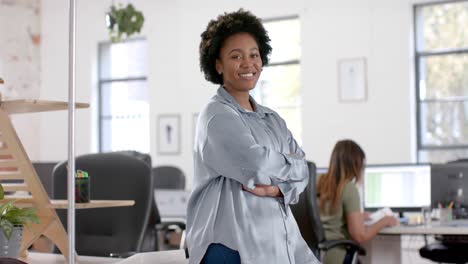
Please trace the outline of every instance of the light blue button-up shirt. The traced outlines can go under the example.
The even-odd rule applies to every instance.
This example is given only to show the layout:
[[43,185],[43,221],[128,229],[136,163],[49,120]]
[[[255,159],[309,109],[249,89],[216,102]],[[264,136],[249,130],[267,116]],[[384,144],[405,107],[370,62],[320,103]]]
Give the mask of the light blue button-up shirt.
[[[245,111],[224,88],[220,87],[215,95],[199,115],[194,150],[194,180],[193,191],[188,202],[187,223],[187,241],[190,257],[189,264],[200,263],[210,243],[220,243],[239,252],[242,264],[288,264],[319,263],[303,239],[288,204],[297,202],[299,195],[306,187],[309,175],[303,152],[297,144],[282,118],[275,112],[258,104],[250,98],[256,112]],[[278,186],[283,194],[284,198],[260,197],[242,189],[242,184],[252,188],[257,184],[274,185]]]

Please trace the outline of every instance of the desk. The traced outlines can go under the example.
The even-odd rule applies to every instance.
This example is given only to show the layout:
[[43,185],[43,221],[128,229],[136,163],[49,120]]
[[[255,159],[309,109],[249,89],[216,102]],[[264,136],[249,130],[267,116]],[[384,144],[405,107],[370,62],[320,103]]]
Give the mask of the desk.
[[[59,101],[38,100],[32,99],[21,99],[15,100],[1,101],[0,97],[0,108],[10,114],[27,113],[40,112],[62,110],[66,110],[68,107],[68,103]],[[90,105],[86,103],[75,103],[76,108],[86,108]]]
[[188,264],[188,259],[185,258],[185,250],[166,250],[168,251],[149,252],[145,252],[139,253],[119,262],[118,264],[156,264],[154,263],[161,264]]
[[[30,252],[26,258],[21,258],[21,260],[29,264],[66,264],[67,260],[61,254],[41,253],[34,252]],[[77,263],[80,264],[106,264],[117,263],[123,260],[122,259],[102,257],[82,256],[78,256]]]
[[[136,202],[133,200],[91,200],[90,202],[84,203],[75,203],[75,209],[88,209],[97,208],[118,207],[122,207],[133,206]],[[34,204],[34,199],[30,196],[6,195],[3,201],[12,201],[12,200],[16,201],[16,205],[20,207],[33,207],[38,208],[38,206]],[[49,204],[45,206],[46,208],[63,209],[68,209],[68,200],[61,200],[51,199]],[[3,184],[6,186],[6,190],[9,185],[7,184]]]
[[464,220],[456,220],[445,223],[434,222],[430,224],[418,226],[407,226],[403,225],[385,228],[380,231],[378,236],[372,240],[363,244],[367,252],[367,256],[363,257],[362,260],[363,264],[379,263],[386,264],[402,263],[402,259],[401,250],[402,248],[401,235],[468,235],[468,221]]
[[419,234],[424,235],[435,235],[439,234],[450,235],[468,235],[468,220],[454,220],[446,223],[434,222],[427,225],[411,226],[407,226],[403,225],[392,227],[385,228],[380,231],[379,234],[390,235],[403,235],[401,234],[415,235]]
[[[77,263],[82,264],[133,264],[137,263],[142,264],[151,264],[155,263],[162,264],[187,264],[188,260],[185,257],[184,250],[168,250],[170,251],[146,252],[137,254],[125,259],[103,257],[85,256],[78,256]],[[66,264],[67,262],[63,256],[59,254],[44,253],[30,252],[26,258],[22,258],[21,260],[29,264]]]
[[[136,203],[135,202],[134,200],[92,200],[88,203],[75,203],[75,208],[78,209],[104,208],[113,207],[121,207],[132,206]],[[51,200],[51,207],[57,209],[68,209],[68,201],[66,200]]]

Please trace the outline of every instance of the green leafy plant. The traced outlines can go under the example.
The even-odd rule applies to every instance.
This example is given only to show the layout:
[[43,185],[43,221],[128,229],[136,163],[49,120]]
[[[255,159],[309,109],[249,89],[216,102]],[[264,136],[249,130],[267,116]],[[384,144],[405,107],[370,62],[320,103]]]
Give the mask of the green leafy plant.
[[125,7],[120,3],[117,8],[114,4],[110,7],[110,11],[106,15],[106,23],[109,30],[109,34],[112,42],[117,42],[121,41],[123,37],[127,38],[136,33],[140,33],[142,27],[144,22],[144,17],[142,13],[134,8],[133,4],[129,4]]
[[[14,226],[27,226],[31,223],[35,223],[37,224],[41,222],[35,212],[35,208],[19,208],[14,205],[15,201],[16,200],[12,200],[0,205],[0,228],[4,234],[8,241],[10,239]],[[0,200],[4,200],[4,190],[2,185],[0,183]]]

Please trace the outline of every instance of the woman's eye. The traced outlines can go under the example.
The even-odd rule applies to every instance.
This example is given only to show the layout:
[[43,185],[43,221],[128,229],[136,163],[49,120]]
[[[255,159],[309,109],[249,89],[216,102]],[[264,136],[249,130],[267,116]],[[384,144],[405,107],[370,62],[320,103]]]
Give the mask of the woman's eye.
[[238,60],[242,58],[242,56],[240,55],[233,55],[231,58],[235,60]]
[[258,58],[259,56],[259,54],[252,54],[251,57],[254,58]]

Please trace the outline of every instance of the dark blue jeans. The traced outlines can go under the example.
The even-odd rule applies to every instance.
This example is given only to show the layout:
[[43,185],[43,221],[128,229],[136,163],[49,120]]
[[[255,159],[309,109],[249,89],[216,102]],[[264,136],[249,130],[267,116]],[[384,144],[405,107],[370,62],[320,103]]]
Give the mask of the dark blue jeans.
[[241,264],[240,257],[239,253],[238,252],[227,247],[221,244],[210,244],[201,262],[201,264]]

